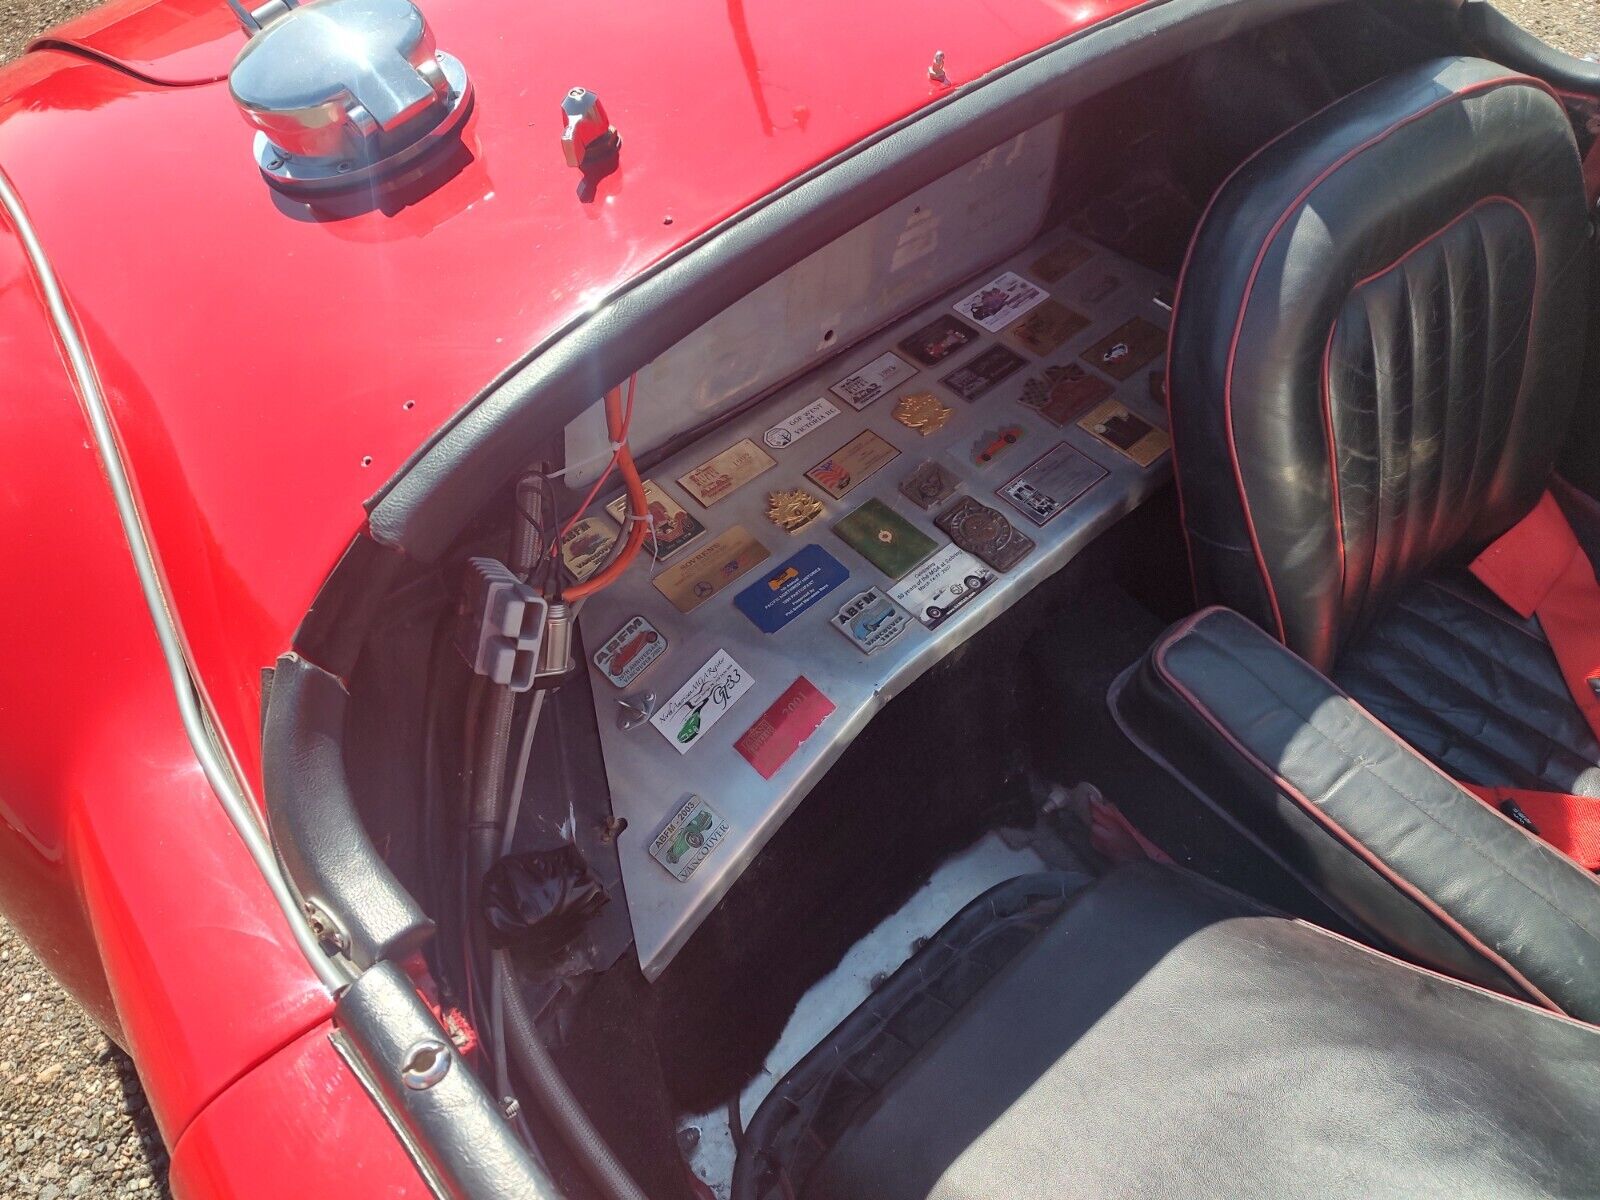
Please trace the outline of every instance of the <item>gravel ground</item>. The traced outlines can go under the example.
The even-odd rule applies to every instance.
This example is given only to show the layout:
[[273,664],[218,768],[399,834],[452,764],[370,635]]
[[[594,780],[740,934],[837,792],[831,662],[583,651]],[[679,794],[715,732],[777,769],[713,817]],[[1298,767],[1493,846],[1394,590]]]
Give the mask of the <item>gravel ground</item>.
[[[63,1197],[166,1197],[166,1158],[131,1062],[104,1037],[43,970],[19,938],[0,921],[0,1179],[0,1194],[30,1200],[59,1200]],[[1500,0],[1500,7],[1542,37],[1575,53],[1600,52],[1600,0]],[[80,0],[0,0],[0,62],[16,54],[35,33],[92,6]]]
[[0,922],[0,1127],[0,1195],[21,1200],[117,1197],[166,1198],[167,1157],[130,1060],[116,1049],[46,973],[23,942],[4,922]]

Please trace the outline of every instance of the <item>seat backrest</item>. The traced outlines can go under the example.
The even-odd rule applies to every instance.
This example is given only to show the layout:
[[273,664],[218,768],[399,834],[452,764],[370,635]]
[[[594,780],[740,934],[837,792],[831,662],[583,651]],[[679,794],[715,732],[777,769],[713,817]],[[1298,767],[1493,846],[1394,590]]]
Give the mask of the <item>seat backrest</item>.
[[1436,567],[1468,560],[1533,507],[1546,484],[1575,399],[1583,349],[1588,221],[1580,162],[1564,107],[1544,84],[1483,60],[1449,57],[1385,78],[1330,106],[1256,152],[1222,186],[1200,222],[1183,271],[1174,318],[1168,392],[1185,529],[1200,600],[1241,610],[1319,668],[1330,668],[1342,643],[1402,589]]

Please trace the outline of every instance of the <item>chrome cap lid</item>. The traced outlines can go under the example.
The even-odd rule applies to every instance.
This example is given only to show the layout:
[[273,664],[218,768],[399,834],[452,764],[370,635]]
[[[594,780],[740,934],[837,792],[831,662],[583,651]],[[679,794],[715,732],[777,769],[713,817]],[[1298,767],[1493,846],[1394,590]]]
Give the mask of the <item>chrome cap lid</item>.
[[230,70],[230,90],[245,119],[258,130],[253,146],[258,166],[272,182],[292,190],[322,190],[346,187],[394,172],[452,136],[469,106],[471,89],[464,67],[453,57],[438,50],[425,18],[411,0],[273,0],[250,14],[237,9],[251,36]]

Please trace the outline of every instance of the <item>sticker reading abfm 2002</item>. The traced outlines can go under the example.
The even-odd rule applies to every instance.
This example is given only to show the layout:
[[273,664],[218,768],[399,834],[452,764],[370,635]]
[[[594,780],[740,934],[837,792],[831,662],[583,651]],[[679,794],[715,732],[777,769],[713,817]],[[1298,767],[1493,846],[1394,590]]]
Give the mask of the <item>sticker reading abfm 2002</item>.
[[675,814],[650,846],[650,855],[680,882],[686,882],[698,867],[716,848],[728,832],[729,824],[698,796],[692,796]]
[[680,754],[687,753],[753,685],[752,677],[723,650],[718,650],[650,719],[651,723],[673,746]]

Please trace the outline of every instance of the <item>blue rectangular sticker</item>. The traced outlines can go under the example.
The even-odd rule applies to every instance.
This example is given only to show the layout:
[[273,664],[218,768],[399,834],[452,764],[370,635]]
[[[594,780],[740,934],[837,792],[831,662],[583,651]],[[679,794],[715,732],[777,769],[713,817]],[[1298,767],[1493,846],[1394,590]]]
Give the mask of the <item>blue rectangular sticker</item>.
[[779,566],[765,573],[755,582],[736,595],[735,604],[763,633],[774,634],[823,597],[846,581],[849,570],[820,546],[813,544],[805,547]]

